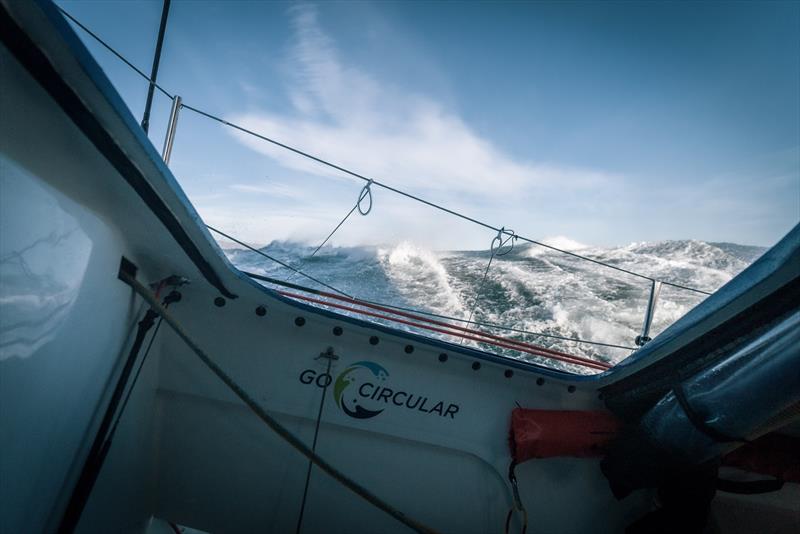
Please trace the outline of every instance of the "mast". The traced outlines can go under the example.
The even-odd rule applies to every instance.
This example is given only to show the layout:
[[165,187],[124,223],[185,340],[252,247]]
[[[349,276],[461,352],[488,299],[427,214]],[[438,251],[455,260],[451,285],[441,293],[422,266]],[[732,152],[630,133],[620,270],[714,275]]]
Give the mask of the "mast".
[[164,0],[160,24],[151,72],[148,93],[145,108],[141,125],[146,134],[149,128],[149,124],[150,114],[154,92],[160,61],[163,42],[166,26],[171,0]]

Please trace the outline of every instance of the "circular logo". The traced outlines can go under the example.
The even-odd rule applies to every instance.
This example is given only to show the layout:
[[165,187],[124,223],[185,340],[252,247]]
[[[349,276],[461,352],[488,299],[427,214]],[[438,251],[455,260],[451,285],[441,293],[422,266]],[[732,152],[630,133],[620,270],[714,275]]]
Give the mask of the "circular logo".
[[361,404],[367,397],[358,394],[360,389],[368,384],[375,386],[375,382],[382,382],[386,380],[389,374],[383,367],[373,362],[361,361],[351,365],[339,374],[334,385],[333,393],[335,401],[341,410],[351,417],[362,419],[370,418],[382,413],[385,409],[373,410],[368,408]]

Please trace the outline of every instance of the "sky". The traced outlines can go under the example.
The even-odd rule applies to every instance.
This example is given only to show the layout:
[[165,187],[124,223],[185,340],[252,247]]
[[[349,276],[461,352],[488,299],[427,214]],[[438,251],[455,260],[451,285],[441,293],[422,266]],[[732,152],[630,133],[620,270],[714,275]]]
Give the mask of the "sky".
[[[631,2],[324,2],[198,2],[174,0],[171,6],[158,81],[189,104],[389,185],[532,239],[568,238],[578,243],[604,246],[670,239],[694,239],[771,246],[800,221],[800,2],[635,3]],[[275,239],[319,243],[354,205],[364,183],[185,110],[181,112],[170,167],[204,221],[259,247]],[[373,186],[373,209],[366,217],[354,213],[330,241],[335,245],[383,244],[407,241],[435,249],[486,249],[494,232]],[[150,70],[161,11],[161,1],[63,1],[56,2],[144,71]],[[141,120],[148,84],[81,31],[76,29],[137,119]],[[149,137],[161,149],[171,102],[157,92]]]

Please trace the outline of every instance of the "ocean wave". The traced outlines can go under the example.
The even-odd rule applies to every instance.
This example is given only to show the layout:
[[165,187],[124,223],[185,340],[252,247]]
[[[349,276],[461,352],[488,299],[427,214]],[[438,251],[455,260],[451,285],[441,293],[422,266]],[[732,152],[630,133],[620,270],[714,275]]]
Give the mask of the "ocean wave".
[[[509,254],[494,258],[487,272],[491,251],[432,251],[407,240],[390,246],[324,247],[312,258],[313,247],[299,243],[276,240],[261,251],[299,269],[310,276],[360,298],[462,319],[472,316],[473,323],[502,325],[511,329],[559,337],[547,337],[480,326],[483,330],[569,353],[614,363],[628,356],[632,350],[587,344],[557,338],[572,338],[630,347],[640,332],[649,293],[648,281],[534,244],[517,245]],[[689,240],[634,243],[619,247],[591,247],[560,236],[544,243],[651,277],[712,292],[722,286],[764,252],[764,248]],[[699,303],[705,296],[665,285],[656,309],[650,336],[657,335]],[[237,267],[322,290],[322,286],[249,250],[231,249],[225,252]],[[547,361],[542,358],[429,332],[424,333],[499,353],[577,372],[586,372],[572,365]]]

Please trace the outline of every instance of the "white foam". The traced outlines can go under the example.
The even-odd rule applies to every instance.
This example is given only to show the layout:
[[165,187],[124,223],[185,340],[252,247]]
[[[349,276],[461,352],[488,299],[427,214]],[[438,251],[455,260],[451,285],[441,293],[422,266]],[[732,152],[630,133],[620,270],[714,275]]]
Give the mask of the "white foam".
[[[335,285],[341,280],[359,296],[376,299],[399,298],[405,302],[390,302],[466,319],[475,305],[474,320],[499,324],[518,329],[630,346],[641,330],[649,289],[647,281],[541,247],[522,247],[512,254],[494,258],[482,294],[480,285],[489,257],[488,252],[435,252],[407,240],[392,246],[376,247],[326,247],[319,252],[313,265],[315,276]],[[586,255],[648,276],[710,291],[717,289],[746,267],[750,258],[730,247],[722,248],[699,241],[666,241],[609,248],[589,247],[562,235],[544,240],[547,244]],[[651,331],[652,338],[685,314],[703,299],[702,295],[664,286],[656,311]],[[616,362],[629,355],[629,351],[548,338],[526,338],[526,340],[571,353]],[[282,242],[271,244],[282,257],[302,258],[311,252],[307,245]],[[235,263],[257,269],[256,264],[272,269],[265,261],[243,250],[229,254]],[[505,354],[583,373],[587,370],[539,359],[515,352],[491,348]],[[457,344],[462,340],[446,337]]]
[[387,275],[391,278],[399,292],[422,307],[428,309],[432,309],[444,314],[459,316],[464,315],[465,308],[458,294],[451,285],[450,276],[436,253],[423,248],[408,241],[404,241],[390,249],[378,249],[377,255]]

